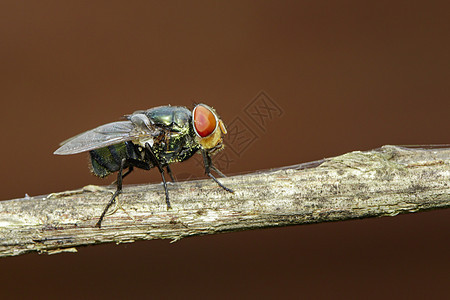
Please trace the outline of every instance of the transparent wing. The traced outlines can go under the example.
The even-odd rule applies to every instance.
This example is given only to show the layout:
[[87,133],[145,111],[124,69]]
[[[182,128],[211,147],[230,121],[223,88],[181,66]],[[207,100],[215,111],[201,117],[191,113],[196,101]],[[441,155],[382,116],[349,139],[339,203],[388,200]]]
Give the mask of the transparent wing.
[[61,147],[56,150],[53,154],[62,155],[75,154],[96,149],[131,140],[148,139],[149,140],[158,135],[158,129],[147,128],[146,130],[139,129],[130,121],[120,121],[103,125],[75,136],[61,143]]

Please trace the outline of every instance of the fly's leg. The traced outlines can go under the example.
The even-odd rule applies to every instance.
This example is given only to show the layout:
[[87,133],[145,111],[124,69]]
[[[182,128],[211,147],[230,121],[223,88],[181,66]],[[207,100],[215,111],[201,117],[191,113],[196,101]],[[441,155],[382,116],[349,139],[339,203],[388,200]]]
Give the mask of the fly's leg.
[[163,167],[156,157],[154,153],[152,148],[149,143],[146,143],[145,146],[149,153],[151,162],[156,166],[161,174],[161,175],[163,182],[165,193],[165,198],[167,206],[167,209],[171,209],[171,203],[170,205],[169,195],[167,187],[167,183],[164,174],[164,169]]
[[170,177],[172,182],[175,182],[175,180],[173,176],[171,168],[170,168],[168,164],[166,167],[168,173]]
[[224,176],[222,177],[226,177],[225,175],[212,165],[211,157],[210,157],[209,153],[203,150],[202,152],[205,169],[205,173],[217,183],[220,187],[229,192],[233,193],[235,192],[231,189],[226,187],[215,178],[216,177],[211,174],[211,169],[212,169],[218,173],[218,174]]
[[214,166],[212,165],[210,165],[210,168],[220,175],[222,177],[227,177],[227,176]]
[[235,191],[225,186],[214,177],[216,176],[213,176],[210,172],[206,174],[213,179],[218,185],[226,191],[231,193],[235,193],[233,192]]
[[[122,175],[122,179],[124,178],[128,175],[134,170],[133,166],[129,166],[128,170]],[[111,185],[116,184],[117,184],[117,180],[116,180],[112,182]]]
[[[142,161],[130,158],[124,158],[121,162],[120,168],[119,168],[117,180],[113,184],[117,184],[117,188],[111,199],[106,206],[99,220],[96,224],[96,227],[101,228],[101,223],[106,215],[107,212],[111,206],[115,201],[118,195],[122,193],[122,186],[123,178],[130,174],[134,168],[133,166],[146,170],[150,170],[151,168],[150,164]],[[123,175],[123,170],[126,164],[130,165],[129,166],[127,171]],[[131,216],[129,217],[134,219]],[[115,209],[113,213],[116,211]]]
[[117,184],[117,188],[115,192],[110,200],[106,206],[104,210],[97,223],[96,222],[96,227],[100,228],[101,227],[101,223],[105,215],[110,207],[115,201],[116,197],[122,192],[122,181],[123,177],[122,173],[126,162],[126,159],[122,159],[119,171],[118,170],[118,175],[116,183]]
[[127,173],[126,171],[122,176],[122,180],[124,178],[128,175],[134,170],[133,166],[129,166],[128,171],[127,169]]

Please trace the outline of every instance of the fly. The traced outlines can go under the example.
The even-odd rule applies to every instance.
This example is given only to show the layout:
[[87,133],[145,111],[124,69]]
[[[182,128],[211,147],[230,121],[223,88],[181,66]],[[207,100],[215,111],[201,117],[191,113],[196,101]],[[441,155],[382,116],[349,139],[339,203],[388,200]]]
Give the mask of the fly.
[[130,115],[125,116],[126,120],[106,124],[73,137],[61,143],[60,147],[53,154],[62,155],[76,154],[89,151],[91,162],[91,170],[96,176],[105,177],[117,171],[116,190],[95,226],[101,227],[101,223],[110,207],[122,190],[122,180],[136,168],[147,170],[154,168],[158,169],[162,177],[165,194],[167,209],[171,208],[165,175],[165,170],[174,182],[173,176],[169,164],[185,161],[199,151],[202,155],[206,174],[216,182],[220,187],[229,192],[234,192],[220,183],[210,171],[214,171],[223,177],[226,176],[212,164],[211,155],[224,148],[222,136],[227,133],[226,127],[213,108],[203,104],[197,104],[191,112],[187,107],[175,106],[163,106],[137,111]]

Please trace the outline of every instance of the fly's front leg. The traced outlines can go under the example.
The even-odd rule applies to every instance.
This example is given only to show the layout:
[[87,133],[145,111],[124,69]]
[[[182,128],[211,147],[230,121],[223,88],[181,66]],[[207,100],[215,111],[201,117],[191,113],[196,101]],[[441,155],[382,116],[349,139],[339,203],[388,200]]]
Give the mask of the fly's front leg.
[[110,207],[115,201],[116,197],[122,192],[122,181],[123,177],[122,174],[124,167],[126,163],[126,158],[122,159],[119,171],[118,170],[118,175],[116,183],[117,187],[116,191],[115,192],[110,200],[106,206],[104,210],[97,223],[96,222],[96,227],[100,228],[101,227],[101,223],[105,215]]
[[[164,174],[164,169],[163,167],[156,157],[156,155],[154,153],[152,148],[148,142],[147,144],[146,142],[145,147],[148,151],[149,156],[150,154],[150,159],[152,162],[158,169],[161,174],[161,175],[163,182],[165,192],[165,196],[167,207],[167,209],[171,209],[171,203],[170,205],[169,195],[168,191],[167,184]],[[171,172],[172,171],[170,171],[170,176],[171,174]],[[170,169],[168,167],[168,170],[170,170]],[[171,176],[172,178],[173,180],[173,177]]]
[[218,169],[213,165],[212,165],[209,167],[222,177],[228,177]]
[[208,152],[204,150],[202,150],[203,159],[205,168],[205,173],[217,183],[220,187],[229,192],[233,193],[235,192],[231,189],[226,187],[215,178],[216,177],[211,174],[211,169],[215,170],[218,173],[224,177],[226,177],[225,175],[212,165],[212,161],[210,156]]

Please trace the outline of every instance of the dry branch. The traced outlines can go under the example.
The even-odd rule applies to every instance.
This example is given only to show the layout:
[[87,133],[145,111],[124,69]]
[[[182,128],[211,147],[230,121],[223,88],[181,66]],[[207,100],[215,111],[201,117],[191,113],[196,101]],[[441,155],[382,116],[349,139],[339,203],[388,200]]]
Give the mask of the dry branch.
[[100,229],[94,226],[115,187],[109,187],[110,191],[92,187],[57,194],[4,201],[0,202],[0,257],[18,255],[34,251],[52,253],[64,251],[76,251],[74,247],[109,242],[123,243],[137,240],[164,239],[177,240],[188,236],[258,228],[381,216],[393,216],[398,214],[438,208],[450,207],[450,148],[412,149],[393,146],[386,146],[366,152],[357,151],[320,161],[261,172],[224,178],[221,182],[235,190],[234,194],[225,192],[211,180],[202,180],[177,183],[169,186],[173,209],[167,212],[161,184],[126,186],[120,200],[122,209],[106,217]]

